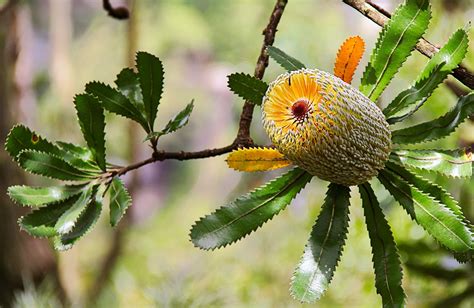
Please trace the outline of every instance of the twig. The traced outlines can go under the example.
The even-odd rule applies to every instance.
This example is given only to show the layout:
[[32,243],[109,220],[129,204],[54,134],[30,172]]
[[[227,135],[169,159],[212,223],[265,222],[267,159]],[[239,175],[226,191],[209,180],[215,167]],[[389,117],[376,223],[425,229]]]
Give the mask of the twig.
[[116,19],[122,20],[130,18],[129,17],[129,12],[127,8],[122,6],[118,7],[115,7],[115,8],[111,5],[110,0],[103,0],[103,6],[104,10],[108,12],[108,15]]
[[[380,26],[384,26],[391,16],[390,13],[373,3],[369,0],[366,1],[362,0],[343,0],[343,2],[352,7],[358,11],[363,15],[371,20]],[[461,64],[460,66],[453,71],[452,75],[462,83],[471,89],[474,89],[474,74]],[[416,48],[420,53],[430,58],[439,51],[439,47],[430,42],[423,38],[422,37],[418,43],[417,42]]]
[[[250,128],[254,107],[252,103],[245,101],[241,115],[237,135],[234,141],[229,145],[223,147],[192,152],[187,152],[183,151],[177,152],[168,152],[154,149],[151,157],[142,161],[120,168],[112,170],[109,176],[122,176],[128,172],[152,163],[169,159],[180,160],[186,160],[207,158],[228,153],[238,148],[253,146],[254,144],[250,136]],[[263,32],[264,38],[260,54],[257,61],[254,76],[261,79],[268,65],[268,54],[266,50],[267,46],[271,46],[274,41],[278,25],[288,0],[277,0],[267,25]]]
[[[287,3],[287,0],[277,0],[274,8],[267,25],[263,31],[264,41],[262,45],[260,54],[257,61],[256,67],[254,72],[254,76],[259,79],[262,79],[266,68],[268,66],[269,56],[267,50],[267,46],[271,46],[273,44],[277,30],[277,27]],[[246,100],[243,107],[240,119],[238,134],[234,143],[238,146],[249,146],[254,144],[250,136],[250,126],[253,116],[254,104]]]

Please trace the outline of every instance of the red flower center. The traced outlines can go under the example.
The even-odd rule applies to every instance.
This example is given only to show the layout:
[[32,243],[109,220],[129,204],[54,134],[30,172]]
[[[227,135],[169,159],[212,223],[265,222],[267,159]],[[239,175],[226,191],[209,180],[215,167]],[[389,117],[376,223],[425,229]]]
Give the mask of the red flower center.
[[293,104],[291,108],[292,113],[297,119],[301,119],[305,117],[308,112],[309,108],[308,103],[306,100],[302,99],[300,99]]

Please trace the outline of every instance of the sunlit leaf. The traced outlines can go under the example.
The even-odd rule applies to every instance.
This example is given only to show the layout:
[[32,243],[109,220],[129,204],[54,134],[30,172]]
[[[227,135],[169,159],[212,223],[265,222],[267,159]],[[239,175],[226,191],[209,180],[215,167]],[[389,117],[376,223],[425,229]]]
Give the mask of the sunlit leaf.
[[228,87],[236,94],[240,97],[256,105],[261,105],[262,101],[268,87],[269,85],[259,79],[247,74],[241,73],[235,73],[228,76]]
[[337,55],[334,67],[334,75],[338,77],[347,83],[351,83],[354,73],[357,67],[364,52],[365,46],[364,40],[358,36],[357,36],[347,38],[344,42],[340,47]]
[[369,62],[363,74],[360,88],[361,92],[375,102],[380,95],[415,47],[416,44],[426,30],[428,26],[431,15],[430,5],[428,0],[406,0],[403,4],[399,6],[380,33],[375,47],[372,52]]
[[110,189],[110,223],[114,228],[121,219],[130,205],[132,200],[122,181],[118,178],[114,178],[111,184]]
[[85,140],[94,157],[95,160],[100,168],[104,171],[106,170],[105,149],[105,120],[103,108],[96,97],[88,94],[82,94],[80,95],[76,95],[74,101],[80,126]]
[[400,93],[383,111],[389,123],[395,123],[403,120],[419,109],[430,96],[439,84],[460,64],[466,53],[468,45],[468,37],[465,29],[458,29],[452,36],[446,44],[432,57],[416,80],[414,85],[408,89]]
[[393,151],[390,156],[393,160],[397,161],[408,167],[425,170],[436,172],[443,175],[451,177],[466,177],[470,178],[472,175],[472,166],[474,159],[472,152],[465,149],[459,149],[455,150],[401,150]]
[[163,89],[164,74],[162,62],[154,55],[144,52],[138,52],[136,56],[136,63],[140,85],[142,91],[145,113],[146,114],[150,130],[148,131],[153,131],[154,124]]
[[87,93],[91,94],[97,97],[101,103],[104,109],[127,118],[135,121],[141,125],[145,130],[145,131],[149,132],[148,124],[146,120],[140,110],[125,96],[120,92],[107,85],[100,82],[91,82],[86,85],[86,89]]
[[88,233],[95,224],[100,216],[101,211],[102,207],[102,203],[94,199],[88,204],[86,209],[77,220],[74,226],[71,231],[66,234],[59,235],[55,238],[54,245],[57,250],[63,251],[71,248],[75,242],[81,238]]
[[192,111],[194,107],[194,100],[192,100],[187,106],[169,121],[165,127],[161,132],[162,135],[171,133],[181,128],[187,124],[189,120]]
[[19,223],[20,227],[31,235],[41,237],[50,237],[54,236],[58,234],[55,226],[58,219],[77,201],[77,197],[73,197],[64,201],[48,205],[47,207],[43,207],[33,211],[30,213],[19,219]]
[[281,66],[288,71],[293,71],[305,68],[305,65],[296,59],[288,55],[284,52],[278,48],[273,46],[267,46],[267,51],[270,57],[276,61]]
[[472,92],[467,95],[460,98],[457,103],[456,106],[444,115],[434,120],[410,127],[398,130],[392,131],[392,142],[399,144],[406,144],[424,142],[433,140],[448,136],[450,134],[469,116],[474,113],[474,92]]
[[465,217],[460,206],[459,206],[457,201],[445,190],[440,186],[436,184],[431,182],[427,179],[412,173],[406,169],[396,160],[391,159],[387,164],[390,169],[394,171],[406,181],[414,186],[424,193],[428,194],[451,210],[462,221],[473,230],[472,225]]
[[198,247],[206,250],[218,248],[232,243],[246,236],[272,218],[288,205],[290,202],[307,183],[311,180],[312,176],[302,169],[296,168],[274,180],[239,198],[227,205],[220,208],[213,213],[200,219],[193,227],[190,234],[193,244]]
[[378,293],[382,298],[383,307],[403,307],[405,296],[402,286],[402,270],[400,260],[392,233],[370,184],[366,183],[358,186],[361,197],[368,232],[372,249],[372,258],[375,275],[375,285]]
[[63,201],[82,192],[85,186],[86,185],[67,185],[65,186],[39,187],[23,186],[10,186],[8,189],[8,194],[12,200],[18,203],[29,206],[34,207],[42,207],[50,203],[55,203]]
[[240,171],[250,172],[259,171],[265,171],[272,170],[285,167],[292,163],[286,159],[278,150],[271,148],[245,148],[235,150],[231,153],[229,155],[226,161],[229,167],[235,170]]
[[341,256],[347,233],[349,217],[349,208],[350,188],[332,183],[331,183],[327,192],[325,200],[317,220],[312,230],[311,235],[301,260],[293,275],[291,286],[291,294],[297,299],[303,302],[313,302],[317,300],[321,297],[328,287]]
[[85,210],[87,206],[91,201],[94,197],[97,187],[96,185],[89,185],[88,188],[84,190],[71,207],[60,216],[55,225],[55,229],[57,230],[58,234],[66,234],[70,232],[75,226],[79,218]]
[[139,81],[138,74],[134,72],[132,68],[124,68],[117,76],[115,83],[119,91],[130,100],[141,113],[145,115],[143,99]]
[[456,252],[467,252],[473,248],[471,231],[453,211],[428,194],[421,191],[416,187],[400,177],[401,176],[390,170],[385,169],[379,173],[378,178],[395,199],[401,204],[413,219],[444,246]]
[[94,176],[89,173],[72,166],[71,164],[60,158],[47,153],[32,151],[22,151],[18,157],[19,164],[22,168],[31,173],[61,180],[78,181],[90,180]]
[[82,170],[97,174],[102,172],[101,171],[94,159],[92,152],[88,148],[79,146],[71,143],[61,142],[54,142],[60,148],[62,152],[61,157],[66,161],[77,168]]

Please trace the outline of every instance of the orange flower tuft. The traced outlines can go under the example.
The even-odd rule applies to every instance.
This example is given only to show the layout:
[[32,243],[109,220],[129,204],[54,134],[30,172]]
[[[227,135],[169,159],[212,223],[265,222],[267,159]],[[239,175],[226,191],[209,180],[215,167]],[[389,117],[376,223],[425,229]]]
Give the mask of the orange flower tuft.
[[362,38],[358,36],[349,37],[341,46],[338,52],[334,68],[334,75],[340,78],[347,83],[351,83],[354,73],[363,54],[365,48],[365,44]]

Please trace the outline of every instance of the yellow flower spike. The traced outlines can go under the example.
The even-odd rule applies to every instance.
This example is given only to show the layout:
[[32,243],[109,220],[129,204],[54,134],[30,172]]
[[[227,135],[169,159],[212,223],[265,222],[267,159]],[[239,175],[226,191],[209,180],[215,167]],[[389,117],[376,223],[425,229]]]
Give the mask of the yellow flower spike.
[[340,78],[347,83],[351,83],[354,73],[364,52],[365,46],[364,40],[358,36],[349,37],[341,46],[338,52],[334,68],[334,75]]
[[387,123],[381,110],[371,101],[357,90],[333,75],[316,69],[303,69],[280,75],[274,82],[270,84],[262,103],[262,115],[263,125],[273,144],[288,160],[304,169],[311,174],[328,181],[347,186],[365,183],[383,169],[391,151],[391,134]]
[[229,167],[236,170],[241,171],[251,172],[258,171],[265,171],[272,170],[285,167],[291,164],[278,150],[271,148],[247,148],[235,150],[231,153],[229,155],[226,161]]

